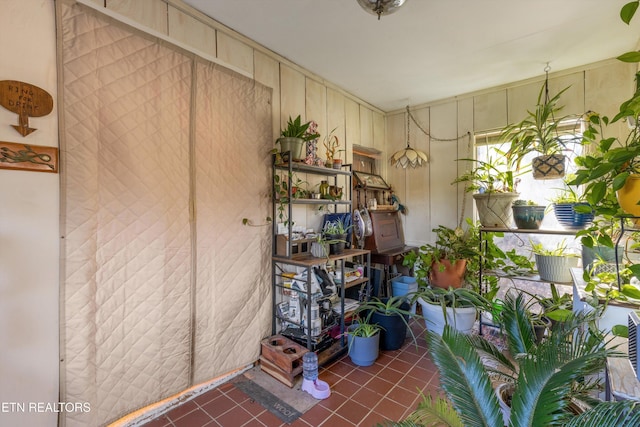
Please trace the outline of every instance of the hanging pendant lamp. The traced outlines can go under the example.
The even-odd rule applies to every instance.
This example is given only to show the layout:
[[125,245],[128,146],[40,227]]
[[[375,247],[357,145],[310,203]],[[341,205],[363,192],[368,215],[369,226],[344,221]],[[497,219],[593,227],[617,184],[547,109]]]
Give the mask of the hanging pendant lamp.
[[428,163],[428,158],[427,154],[410,146],[410,120],[411,116],[409,106],[407,106],[407,147],[393,154],[390,159],[391,165],[398,167],[406,168],[409,166],[413,168],[420,167]]
[[406,0],[357,0],[358,4],[365,10],[370,13],[378,16],[378,21],[382,15],[388,15],[396,11],[404,4]]

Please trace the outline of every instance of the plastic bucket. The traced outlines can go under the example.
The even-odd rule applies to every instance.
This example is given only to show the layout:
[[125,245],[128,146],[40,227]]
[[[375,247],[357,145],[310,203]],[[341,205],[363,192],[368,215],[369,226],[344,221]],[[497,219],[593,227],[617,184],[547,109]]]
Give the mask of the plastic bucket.
[[[404,276],[399,276],[391,279],[392,287],[392,294],[394,297],[399,296],[404,296],[410,293],[418,292],[418,283],[414,277]],[[411,307],[411,313],[414,314],[416,313],[416,302],[414,302]]]

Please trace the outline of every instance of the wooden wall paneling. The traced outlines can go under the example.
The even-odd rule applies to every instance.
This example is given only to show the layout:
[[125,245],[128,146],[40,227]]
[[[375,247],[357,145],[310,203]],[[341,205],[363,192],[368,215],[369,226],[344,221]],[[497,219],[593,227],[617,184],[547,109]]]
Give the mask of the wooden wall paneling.
[[[341,92],[327,87],[327,135],[322,136],[319,143],[319,156],[323,159],[327,159],[326,150],[323,144],[328,133],[333,130],[333,134],[337,137],[341,147],[344,148],[346,139],[345,108],[345,97]],[[352,162],[352,155],[351,150],[341,153],[343,159],[348,163]],[[338,185],[344,186],[344,194],[349,194],[344,177]],[[356,200],[353,200],[354,206],[356,208]]]
[[167,10],[168,6],[165,2],[158,0],[139,0],[135,1],[127,0],[105,0],[108,9],[130,18],[143,25],[153,29],[163,34],[168,34]]
[[[281,107],[280,120],[280,129],[285,127],[289,117],[295,119],[299,114],[303,121],[307,120],[305,112],[305,88],[306,86],[304,74],[282,63],[280,65],[280,83],[281,87],[280,98]],[[293,222],[297,225],[306,225],[306,220],[307,210],[305,205],[294,206],[293,213]],[[303,175],[299,179],[306,179]]]
[[372,129],[373,129],[372,142],[372,147],[381,151],[384,151],[385,147],[385,124],[384,115],[378,112],[374,111],[372,113],[373,124]]
[[360,105],[355,101],[345,97],[345,148],[348,153],[352,152],[352,147],[354,144],[359,145],[361,144],[360,135]]
[[385,128],[385,118],[383,114],[375,111],[373,113],[373,148],[382,151],[381,158],[376,162],[378,173],[382,176],[386,176],[388,163],[388,159],[389,155],[386,151]]
[[372,110],[360,104],[359,110],[360,116],[360,145],[368,147],[373,147],[373,114]]
[[533,111],[535,108],[538,95],[543,81],[534,82],[524,85],[513,87],[507,89],[507,108],[508,112],[507,121],[509,123],[516,123],[526,118],[528,111]]
[[[630,98],[633,94],[635,90],[635,75],[637,68],[637,64],[624,63],[619,61],[615,61],[605,66],[585,71],[585,111],[593,111],[598,113],[611,119],[618,113],[620,104]],[[629,129],[627,125],[623,120],[607,126],[607,137],[617,137],[623,141],[629,133]]]
[[[452,228],[457,226],[458,218],[451,214],[457,211],[457,193],[451,183],[457,176],[457,163],[455,159],[459,158],[457,141],[432,141],[431,146],[430,172],[431,192],[431,222],[435,225],[444,225]],[[431,136],[441,139],[457,138],[458,125],[457,120],[457,102],[451,102],[431,107]]]
[[[386,154],[380,161],[386,164],[387,171],[386,175],[382,175],[393,189],[400,200],[407,201],[406,187],[405,185],[406,173],[405,169],[390,166],[389,159],[392,154],[406,146],[406,113],[401,112],[394,114],[388,115],[386,122],[386,130],[387,150]],[[385,200],[384,204],[390,203]],[[405,227],[405,233],[407,232]]]
[[[305,110],[307,121],[313,120],[318,123],[318,132],[321,136],[318,139],[318,144],[321,154],[323,151],[322,141],[327,132],[327,94],[326,87],[322,84],[310,78],[306,78],[305,85],[306,83],[306,108]],[[322,224],[321,220],[323,216],[318,214],[318,210],[310,208],[306,210],[306,227],[318,230]],[[307,174],[306,179],[309,191],[319,191],[319,185],[323,178],[320,176],[312,174]],[[338,185],[344,185],[344,183]]]
[[215,29],[169,5],[168,10],[168,35],[173,38],[213,57],[216,57],[216,33]]
[[[327,128],[330,133],[333,129],[333,135],[335,135],[343,148],[344,148],[346,139],[346,131],[345,108],[346,99],[344,95],[338,91],[328,88],[327,91]],[[326,151],[323,145],[324,137],[322,137],[320,143],[321,149],[319,155],[326,160]],[[352,162],[352,152],[347,150],[347,163]]]
[[305,112],[307,120],[315,120],[318,124],[318,132],[323,136],[327,134],[327,100],[326,87],[322,84],[310,78],[305,78],[305,89],[306,87],[305,96],[306,101],[305,106]]
[[560,117],[567,115],[582,115],[585,111],[584,71],[577,72],[562,76],[549,78],[549,96],[550,98],[556,95],[563,89],[568,88],[561,96],[557,105],[564,106],[560,112]]
[[499,90],[499,91],[478,95],[474,97],[474,132],[494,129],[504,127],[507,123],[507,99],[506,90]]
[[217,57],[221,60],[227,63],[235,66],[253,75],[254,71],[254,61],[253,48],[246,44],[220,31],[217,31]]
[[271,103],[272,101],[272,108],[273,138],[274,144],[280,133],[280,95],[280,71],[279,62],[259,51],[254,51],[254,63],[255,67],[254,74],[254,78],[259,82],[273,89]]
[[[405,173],[405,196],[400,201],[408,207],[408,215],[401,215],[407,244],[420,246],[428,241],[431,228],[431,214],[430,209],[431,203],[430,190],[432,177],[430,171],[432,167],[432,163],[416,168],[406,168]],[[411,120],[410,125],[410,141],[411,147],[421,150],[429,155],[431,141]],[[413,116],[423,129],[429,132],[430,128],[430,108],[422,108],[411,112]],[[406,134],[401,140],[406,144]]]
[[280,96],[281,109],[280,128],[284,128],[289,117],[294,118],[301,114],[303,120],[306,120],[305,111],[305,76],[300,72],[282,63],[280,65],[280,83],[281,87]]
[[[467,98],[462,100],[458,101],[457,109],[458,121],[458,135],[460,138],[457,143],[457,149],[459,158],[473,158],[475,150],[473,136],[473,98]],[[457,197],[458,207],[457,212],[459,219],[461,214],[463,218],[473,218],[474,206],[474,201],[472,197],[472,193],[464,191],[464,184],[457,184]],[[457,176],[459,176],[466,170],[464,164],[469,162],[456,162]]]

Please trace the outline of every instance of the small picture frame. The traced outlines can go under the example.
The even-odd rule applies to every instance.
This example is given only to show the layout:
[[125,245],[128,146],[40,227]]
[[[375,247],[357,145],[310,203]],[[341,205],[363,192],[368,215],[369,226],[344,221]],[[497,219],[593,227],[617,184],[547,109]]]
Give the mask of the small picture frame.
[[365,188],[385,190],[389,190],[390,188],[388,184],[384,180],[381,176],[374,174],[364,173],[366,172],[353,171],[357,186],[361,188]]

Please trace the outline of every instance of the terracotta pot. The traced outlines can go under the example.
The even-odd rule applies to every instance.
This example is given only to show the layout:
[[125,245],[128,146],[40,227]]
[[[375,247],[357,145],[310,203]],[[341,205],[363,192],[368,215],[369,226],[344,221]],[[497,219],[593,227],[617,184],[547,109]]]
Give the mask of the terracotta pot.
[[[637,204],[640,200],[640,175],[635,174],[628,177],[623,187],[617,191],[617,198],[621,208],[627,213],[633,216],[640,217],[640,205]],[[640,220],[635,220],[634,222],[636,226],[640,225]]]
[[452,264],[448,259],[444,259],[432,264],[429,280],[431,285],[438,287],[447,289],[450,287],[457,288],[461,287],[466,269],[467,260],[463,259],[457,260]]

